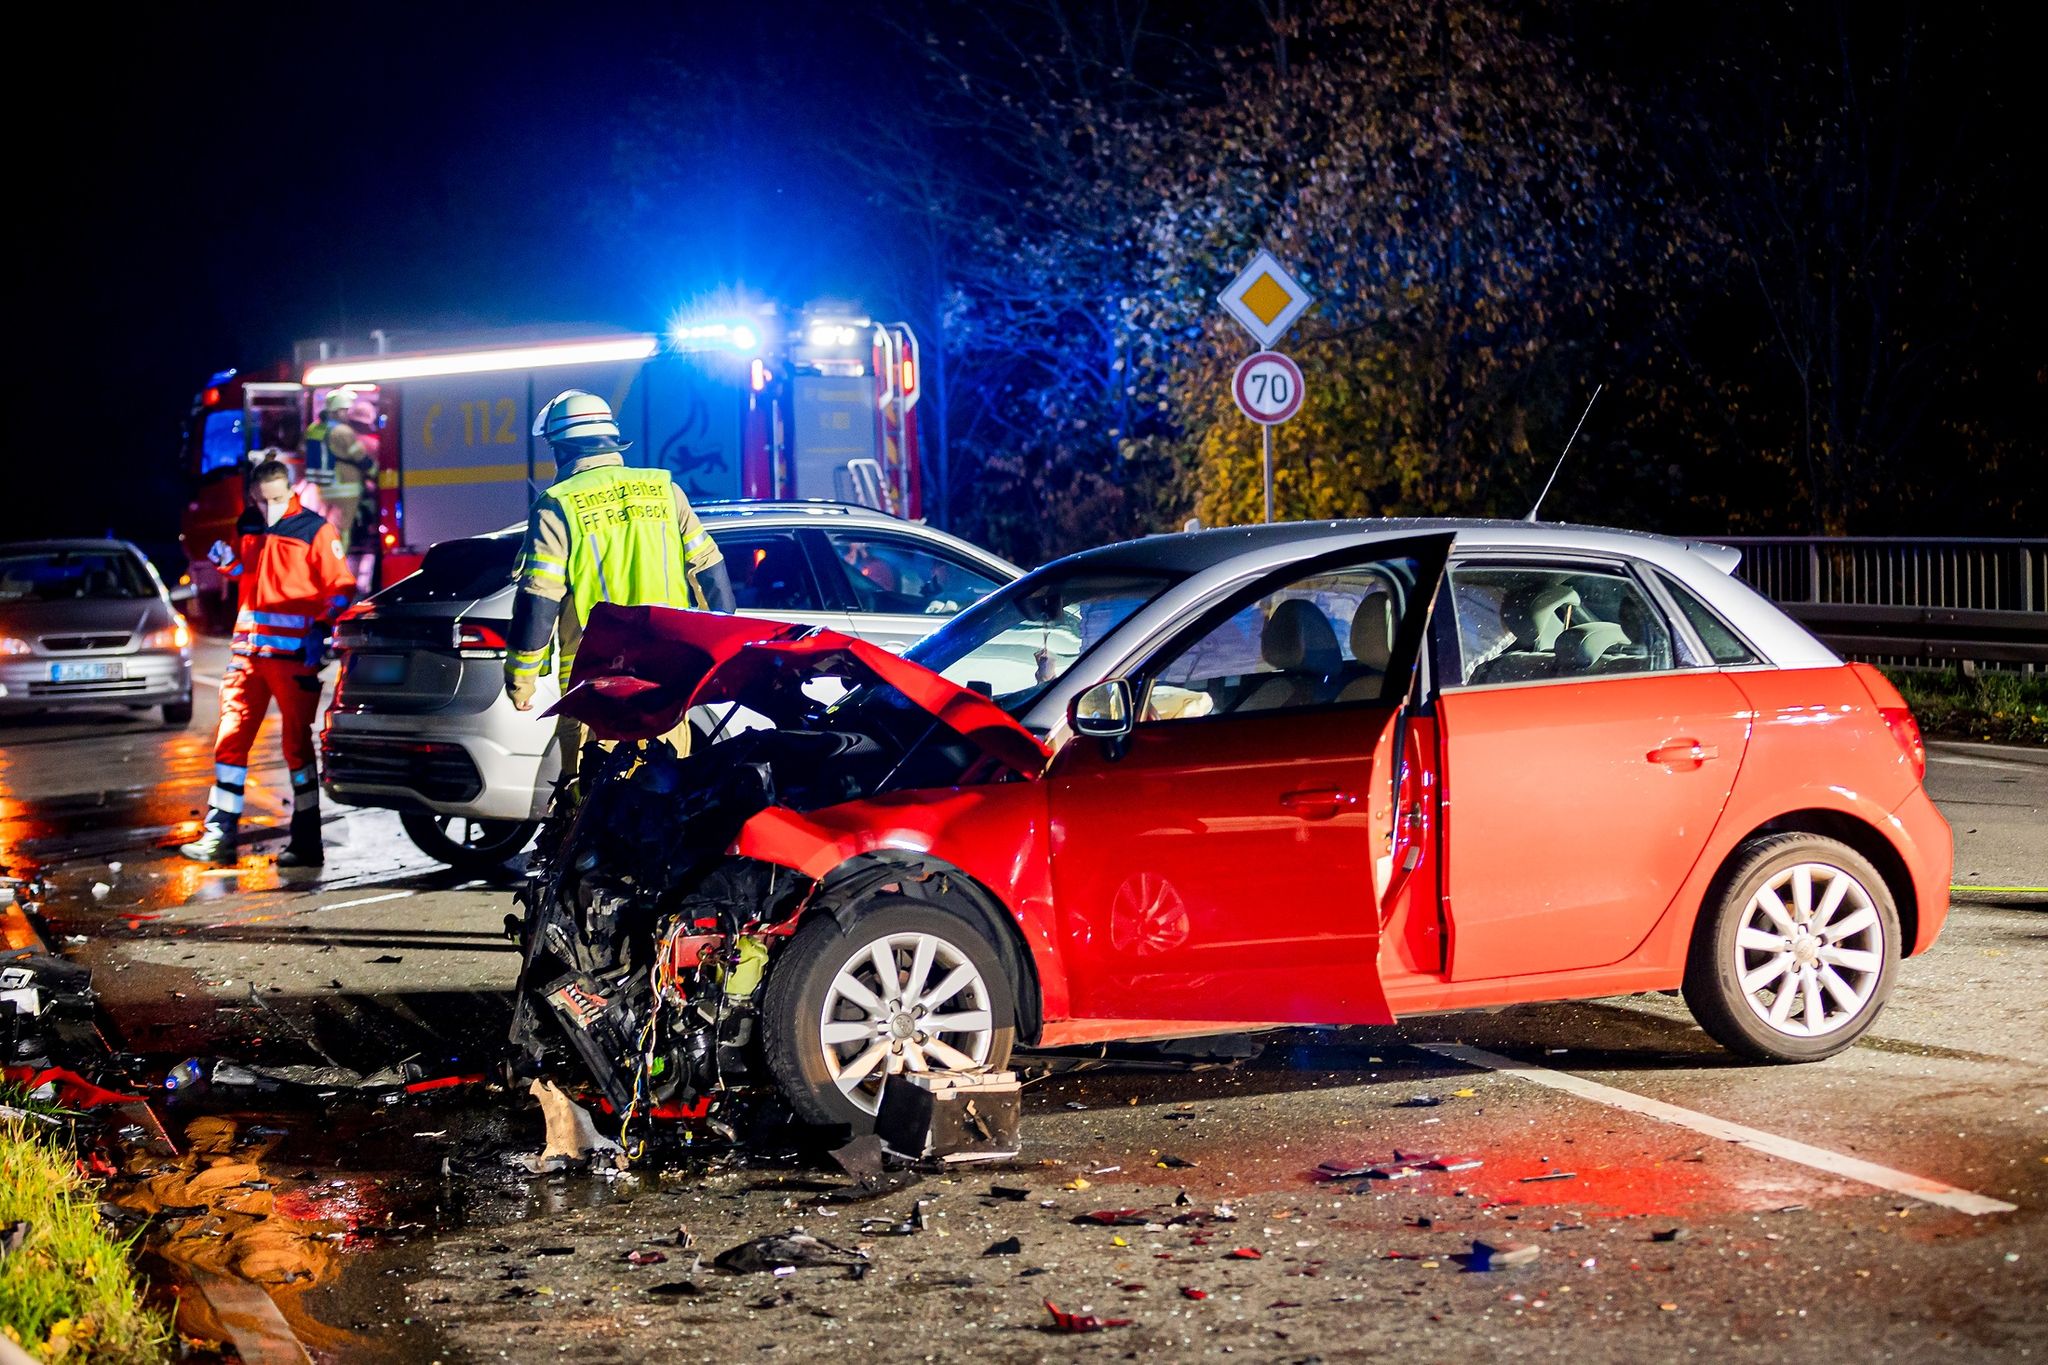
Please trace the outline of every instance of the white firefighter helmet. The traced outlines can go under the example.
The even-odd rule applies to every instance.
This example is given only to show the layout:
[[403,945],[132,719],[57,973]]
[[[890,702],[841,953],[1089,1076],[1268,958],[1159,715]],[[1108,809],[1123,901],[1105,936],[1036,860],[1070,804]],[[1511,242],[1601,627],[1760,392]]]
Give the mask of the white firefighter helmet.
[[622,450],[619,427],[609,404],[602,398],[583,390],[571,389],[558,395],[540,410],[532,427],[532,434],[543,437],[553,444],[565,444],[583,449]]
[[322,403],[322,416],[335,417],[345,414],[357,397],[356,391],[346,387],[338,387],[329,391]]

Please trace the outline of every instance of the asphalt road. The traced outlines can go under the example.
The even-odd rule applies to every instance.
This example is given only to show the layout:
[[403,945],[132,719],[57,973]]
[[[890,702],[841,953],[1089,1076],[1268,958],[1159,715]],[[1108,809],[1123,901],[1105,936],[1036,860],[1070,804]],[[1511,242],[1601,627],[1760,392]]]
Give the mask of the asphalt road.
[[[1702,1036],[1676,999],[1650,996],[1418,1020],[1395,1029],[1289,1034],[1239,1066],[1067,1069],[1030,1085],[1022,1159],[860,1201],[815,1167],[770,1159],[609,1180],[515,1177],[499,1151],[539,1145],[532,1104],[466,1086],[403,1104],[235,1107],[226,1096],[164,1111],[173,1133],[204,1117],[261,1133],[259,1163],[316,1231],[338,1217],[366,1233],[273,1293],[322,1358],[419,1360],[805,1357],[847,1351],[878,1359],[1067,1359],[1084,1355],[1360,1359],[1398,1349],[1430,1358],[2031,1359],[2048,1344],[2048,893],[1988,889],[1963,894],[1936,949],[1904,964],[1889,1009],[1859,1046],[1824,1064],[1779,1068],[1741,1065]],[[166,848],[195,823],[209,778],[212,696],[203,693],[192,730],[173,733],[118,713],[64,722],[0,720],[0,861],[34,858],[48,869],[51,939],[94,971],[112,1038],[150,1075],[186,1054],[373,1068],[410,1056],[429,1074],[461,1074],[487,1055],[502,1031],[516,958],[501,935],[510,890],[433,869],[384,812],[330,811],[330,865],[318,876],[279,874],[285,775],[275,756],[252,771],[251,825],[278,827],[231,873],[184,864]],[[1938,743],[1927,781],[1958,833],[1957,883],[1984,888],[2048,887],[2048,753]],[[785,1278],[715,1272],[709,1257],[749,1237],[796,1227],[843,1246],[870,1244],[869,1272],[807,1268]],[[1399,1151],[1481,1163],[1394,1180],[1313,1181],[1319,1162],[1386,1163]],[[1540,1247],[1529,1265],[1474,1274],[1460,1260],[1476,1239]],[[1132,1323],[1081,1337],[1049,1334],[1043,1301]],[[1122,1227],[1072,1221],[1109,1209],[1139,1211]],[[890,1236],[923,1199],[924,1230]],[[621,1259],[636,1248],[667,1258],[643,1267]],[[1223,1205],[1231,1220],[1174,1222]]]

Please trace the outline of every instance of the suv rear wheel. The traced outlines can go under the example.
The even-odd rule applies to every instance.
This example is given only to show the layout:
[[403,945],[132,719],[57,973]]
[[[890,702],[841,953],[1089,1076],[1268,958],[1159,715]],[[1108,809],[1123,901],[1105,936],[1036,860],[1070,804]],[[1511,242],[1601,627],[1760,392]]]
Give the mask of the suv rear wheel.
[[1889,888],[1871,863],[1847,845],[1818,835],[1791,833],[1755,838],[1738,849],[1695,930],[1683,986],[1685,1001],[1704,1030],[1730,1050],[1758,1061],[1813,1062],[1845,1050],[1871,1025],[1888,996],[1902,949],[1898,914]]
[[401,824],[409,838],[429,857],[462,871],[481,872],[496,870],[524,848],[538,827],[537,823],[478,819],[413,812],[401,812]]
[[907,897],[883,896],[867,903],[848,928],[830,913],[819,913],[800,928],[770,967],[761,1019],[767,1062],[797,1115],[814,1124],[849,1126],[856,1134],[872,1130],[888,1076],[912,1071],[997,1070],[1007,1065],[1016,1035],[1014,991],[994,948],[976,928],[958,916]]

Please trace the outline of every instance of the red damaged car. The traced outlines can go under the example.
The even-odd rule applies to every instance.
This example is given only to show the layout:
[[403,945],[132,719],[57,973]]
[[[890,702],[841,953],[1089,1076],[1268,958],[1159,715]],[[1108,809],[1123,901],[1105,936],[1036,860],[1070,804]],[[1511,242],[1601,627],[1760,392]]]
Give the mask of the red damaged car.
[[1400,1015],[1679,988],[1709,1034],[1756,1060],[1815,1061],[1848,1047],[1880,1011],[1901,959],[1931,946],[1947,911],[1950,833],[1923,789],[1924,751],[1911,713],[1875,669],[1844,662],[1731,575],[1735,551],[1625,532],[1516,523],[1371,521],[1286,525],[1149,538],[1061,559],[985,599],[902,657],[831,631],[660,609],[597,609],[562,707],[608,740],[648,740],[690,715],[718,717],[716,733],[686,758],[657,743],[590,754],[583,797],[547,837],[525,892],[524,965],[513,1036],[527,1071],[586,1074],[621,1114],[689,1113],[724,1087],[774,1084],[807,1120],[868,1127],[890,1074],[1002,1066],[1018,1041],[1040,1047],[1310,1024],[1387,1024]]

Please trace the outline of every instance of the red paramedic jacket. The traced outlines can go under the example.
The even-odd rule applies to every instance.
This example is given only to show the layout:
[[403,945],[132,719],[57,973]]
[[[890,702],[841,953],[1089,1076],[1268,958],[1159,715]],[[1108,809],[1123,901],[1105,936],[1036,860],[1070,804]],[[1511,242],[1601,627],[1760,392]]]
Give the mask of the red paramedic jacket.
[[275,525],[265,525],[261,513],[252,509],[238,522],[237,560],[224,572],[238,581],[240,606],[232,638],[232,652],[242,656],[307,659],[309,640],[317,642],[354,593],[356,583],[335,530],[323,516],[304,509],[295,495]]

